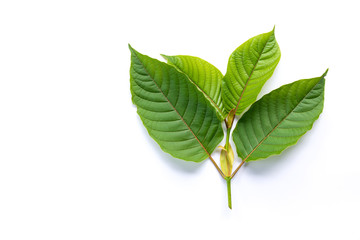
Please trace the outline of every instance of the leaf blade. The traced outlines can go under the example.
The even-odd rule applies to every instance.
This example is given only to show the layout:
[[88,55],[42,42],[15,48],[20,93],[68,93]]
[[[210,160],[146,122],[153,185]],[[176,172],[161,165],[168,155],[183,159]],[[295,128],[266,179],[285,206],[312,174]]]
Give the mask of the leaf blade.
[[319,116],[323,110],[325,79],[326,71],[321,77],[301,80],[285,85],[269,93],[252,105],[251,107],[238,122],[233,133],[233,138],[239,157],[248,162],[260,159],[263,159],[275,154],[279,154],[288,147],[295,144],[306,132],[312,128],[313,124]]
[[221,84],[223,77],[222,73],[213,65],[206,61],[200,58],[186,55],[181,55],[169,56],[161,54],[168,62],[170,64],[174,66],[186,75],[193,84],[195,84],[210,102],[211,104],[216,110],[219,115],[220,119],[222,120],[226,117],[221,97]]
[[207,158],[216,147],[224,136],[220,121],[218,119],[214,110],[209,105],[204,96],[199,92],[195,86],[188,81],[185,75],[169,65],[141,54],[135,50],[129,45],[131,53],[130,82],[133,103],[137,106],[137,111],[150,136],[157,142],[164,151],[177,158],[185,160],[199,162]]
[[233,109],[236,109],[236,115],[240,115],[243,111],[255,101],[261,89],[265,83],[272,75],[280,59],[281,55],[280,49],[276,40],[273,28],[270,32],[258,35],[250,39],[237,48],[230,56],[226,73],[223,80],[222,87],[222,95],[224,107],[227,113]]

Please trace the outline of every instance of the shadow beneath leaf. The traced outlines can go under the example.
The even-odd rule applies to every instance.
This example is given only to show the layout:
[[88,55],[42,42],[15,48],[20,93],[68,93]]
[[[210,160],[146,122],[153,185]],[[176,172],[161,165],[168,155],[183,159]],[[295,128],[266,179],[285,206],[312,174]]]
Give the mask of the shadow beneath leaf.
[[[276,171],[284,167],[284,162],[289,161],[294,158],[292,156],[299,153],[297,148],[302,148],[298,146],[291,146],[283,151],[281,154],[271,156],[268,158],[255,161],[252,161],[246,164],[246,168],[251,174],[258,175],[262,175]],[[301,145],[299,140],[298,144]]]

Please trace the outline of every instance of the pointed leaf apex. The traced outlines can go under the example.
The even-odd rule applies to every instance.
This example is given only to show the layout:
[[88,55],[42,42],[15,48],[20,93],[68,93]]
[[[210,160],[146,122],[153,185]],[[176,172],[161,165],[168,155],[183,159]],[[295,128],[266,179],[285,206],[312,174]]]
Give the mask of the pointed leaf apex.
[[137,52],[129,43],[128,45],[129,49],[131,53],[137,53]]
[[168,57],[170,57],[164,54],[159,54],[166,60],[168,60]]
[[271,35],[275,35],[275,24],[273,28],[270,32],[271,33],[273,34]]
[[325,73],[321,76],[324,77],[327,75],[329,68],[324,72]]

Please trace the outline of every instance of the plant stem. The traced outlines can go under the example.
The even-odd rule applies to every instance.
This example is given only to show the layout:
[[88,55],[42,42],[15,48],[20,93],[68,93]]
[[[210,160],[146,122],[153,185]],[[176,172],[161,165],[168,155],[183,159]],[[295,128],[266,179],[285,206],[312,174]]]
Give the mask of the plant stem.
[[227,186],[228,202],[228,206],[231,210],[232,209],[231,194],[231,177],[226,177],[225,180],[226,178]]
[[229,141],[231,128],[227,128],[227,133],[226,138],[225,149],[227,149],[228,151]]
[[232,173],[231,177],[232,179],[235,175],[245,162],[245,161],[244,159],[233,173]]
[[[231,177],[229,176],[225,178],[225,179],[227,183],[227,187],[228,201],[228,206],[231,210],[232,208],[231,191]],[[226,141],[225,146],[225,148],[228,152],[229,148],[229,144],[230,145],[229,141],[231,129],[231,126],[227,128]]]
[[211,156],[210,154],[209,157],[212,162],[217,170],[224,179],[225,177],[225,176],[221,169],[219,168],[215,161]]

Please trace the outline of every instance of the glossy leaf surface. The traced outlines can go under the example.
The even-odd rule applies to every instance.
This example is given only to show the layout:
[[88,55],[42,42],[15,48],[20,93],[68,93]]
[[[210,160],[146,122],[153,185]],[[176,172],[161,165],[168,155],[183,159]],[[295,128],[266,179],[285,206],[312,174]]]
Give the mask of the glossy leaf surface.
[[160,146],[165,152],[169,153],[173,156],[180,159],[198,162],[207,158],[223,138],[223,129],[214,109],[205,98],[195,85],[189,82],[186,75],[178,71],[175,67],[141,54],[129,46],[131,53],[130,84],[133,102],[137,107],[137,111],[143,123],[150,135]]
[[221,96],[221,84],[223,76],[221,72],[214,66],[206,61],[200,58],[191,56],[181,55],[172,56],[162,55],[168,62],[168,63],[173,65],[188,76],[189,80],[199,88],[200,90],[210,102],[211,104],[216,110],[221,120],[222,120],[226,117],[224,111]]
[[283,86],[269,93],[256,102],[251,107],[242,117],[238,122],[233,132],[233,138],[238,154],[243,160],[250,161],[266,158],[275,154],[279,154],[288,147],[295,144],[306,132],[312,128],[313,124],[323,110],[325,79],[326,72],[321,77],[309,79],[301,80]]
[[249,106],[255,101],[261,89],[265,83],[272,75],[280,59],[281,53],[277,42],[273,31],[255,36],[244,43],[233,52],[230,57],[228,62],[227,71],[223,80],[222,87],[222,96],[223,102],[226,112],[236,109],[236,114],[239,115]]

